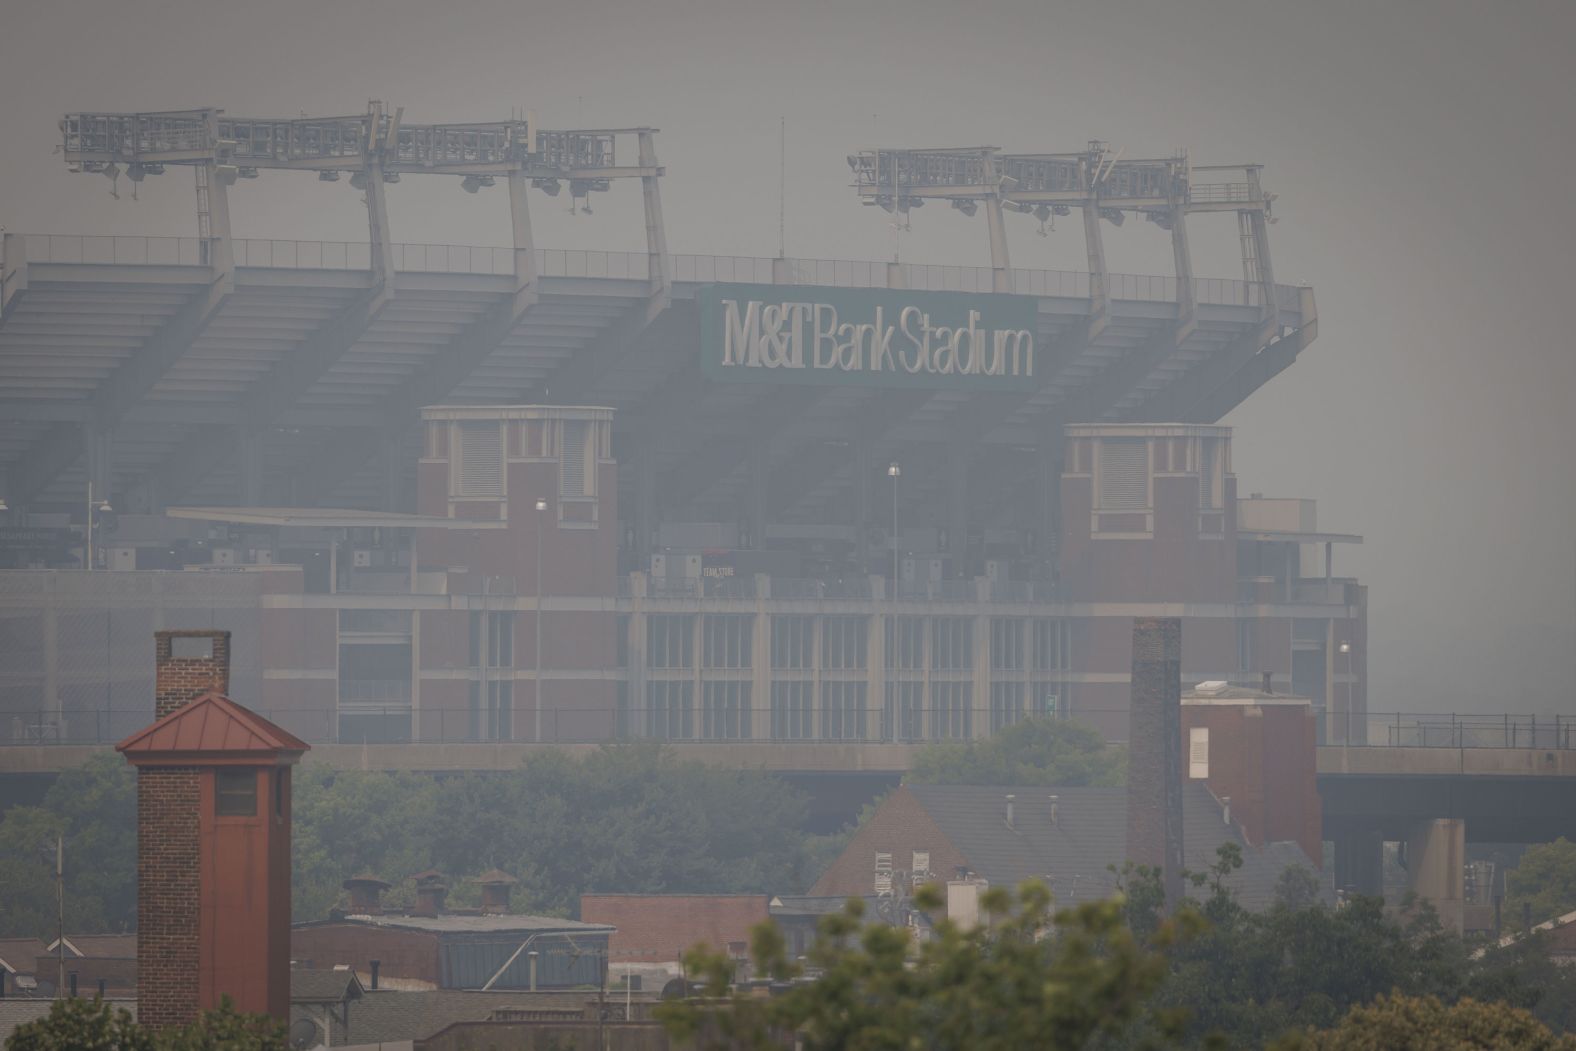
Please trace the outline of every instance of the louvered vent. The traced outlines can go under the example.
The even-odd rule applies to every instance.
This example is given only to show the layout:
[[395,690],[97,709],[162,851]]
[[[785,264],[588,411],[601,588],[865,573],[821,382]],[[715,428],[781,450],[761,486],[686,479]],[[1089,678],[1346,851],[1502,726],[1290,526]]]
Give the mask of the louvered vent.
[[589,422],[584,420],[564,420],[562,424],[563,434],[560,480],[560,496],[579,497],[588,494],[587,475],[588,463],[591,459],[587,446],[590,433]]
[[1148,506],[1148,442],[1142,439],[1105,440],[1100,446],[1100,509],[1106,511],[1145,510]]
[[500,498],[503,494],[502,428],[495,422],[463,422],[459,424],[460,452],[457,497]]

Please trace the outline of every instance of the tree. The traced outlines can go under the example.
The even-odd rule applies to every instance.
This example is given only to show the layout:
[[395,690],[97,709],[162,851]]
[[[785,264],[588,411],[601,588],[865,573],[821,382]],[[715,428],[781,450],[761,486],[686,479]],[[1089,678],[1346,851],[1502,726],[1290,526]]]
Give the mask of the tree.
[[907,780],[921,784],[1119,786],[1125,782],[1126,754],[1120,747],[1108,745],[1098,731],[1074,721],[1062,719],[1025,719],[986,739],[940,742],[921,748]]
[[16,806],[6,812],[0,824],[0,888],[0,936],[52,937],[58,922],[54,871],[57,836],[65,837],[65,918],[69,931],[90,932],[127,928],[135,922],[136,885],[135,880],[136,828],[135,773],[118,754],[100,754],[79,767],[62,772],[37,806]]
[[284,1051],[287,1045],[284,1024],[267,1015],[237,1013],[228,997],[224,997],[218,1010],[204,1011],[197,1021],[187,1026],[155,1031],[138,1025],[125,1008],[115,1008],[99,999],[65,998],[54,1001],[47,1016],[17,1027],[5,1044],[6,1051]]
[[1576,1037],[1554,1034],[1527,1011],[1501,1003],[1485,1003],[1468,998],[1448,1006],[1433,996],[1415,997],[1392,994],[1350,1009],[1332,1029],[1294,1034],[1274,1044],[1275,1051],[1576,1051]]
[[[1125,927],[1120,900],[1092,902],[1052,914],[1050,893],[1043,883],[1029,882],[1014,894],[995,887],[981,901],[992,922],[968,930],[943,918],[928,939],[916,944],[907,929],[878,924],[862,926],[862,904],[852,900],[842,913],[824,919],[808,958],[816,980],[799,982],[800,970],[788,961],[781,936],[768,923],[754,931],[753,952],[758,972],[791,982],[780,995],[761,998],[733,986],[733,962],[700,946],[685,958],[689,973],[698,975],[702,998],[664,1003],[657,1012],[670,1033],[701,1048],[779,1048],[790,1033],[806,1051],[852,1048],[991,1051],[1086,1048],[1097,1035],[1119,1032],[1140,1014],[1167,972],[1162,948],[1179,929],[1168,922],[1154,946],[1143,946]],[[916,907],[932,913],[943,905],[939,889],[930,885],[915,895]],[[1159,1033],[1173,1032],[1165,1023],[1156,1023]]]
[[1506,872],[1506,894],[1505,907],[1511,920],[1519,924],[1523,911],[1529,908],[1534,925],[1576,910],[1576,844],[1561,837],[1551,843],[1531,845],[1525,850],[1517,867]]

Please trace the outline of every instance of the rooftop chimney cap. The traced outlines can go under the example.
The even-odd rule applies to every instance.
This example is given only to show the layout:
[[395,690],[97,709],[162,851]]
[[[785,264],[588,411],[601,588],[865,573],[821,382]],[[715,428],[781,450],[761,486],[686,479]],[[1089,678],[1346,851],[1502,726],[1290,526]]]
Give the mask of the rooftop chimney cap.
[[491,885],[512,885],[517,884],[518,880],[502,870],[494,868],[470,879],[469,882],[484,886]]
[[391,888],[391,884],[370,873],[365,873],[345,879],[342,883],[342,889],[351,890],[358,886],[369,887],[375,887],[381,890],[387,890]]
[[407,878],[416,883],[418,887],[429,886],[447,886],[447,877],[437,869],[429,869],[412,875]]

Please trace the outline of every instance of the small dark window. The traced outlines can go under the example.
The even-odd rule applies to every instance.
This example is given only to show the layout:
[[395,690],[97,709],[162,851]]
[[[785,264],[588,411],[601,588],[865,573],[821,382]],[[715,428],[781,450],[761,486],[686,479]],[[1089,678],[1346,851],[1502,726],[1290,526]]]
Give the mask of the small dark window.
[[218,769],[215,784],[216,812],[217,816],[257,816],[257,771],[250,768]]

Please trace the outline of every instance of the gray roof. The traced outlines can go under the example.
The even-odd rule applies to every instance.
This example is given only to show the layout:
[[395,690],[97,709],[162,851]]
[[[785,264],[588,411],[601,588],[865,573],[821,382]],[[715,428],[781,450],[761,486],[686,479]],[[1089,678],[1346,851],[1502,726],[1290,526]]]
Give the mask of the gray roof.
[[[336,1015],[334,1019],[334,1044],[372,1044],[424,1039],[456,1022],[491,1020],[495,1013],[524,1011],[583,1016],[588,1002],[597,999],[596,991],[502,992],[440,989],[421,991],[367,990],[361,998],[350,1005],[348,1030]],[[292,1007],[292,1017],[310,1017],[319,1021],[322,1015],[314,1008]]]
[[327,920],[307,921],[294,924],[298,929],[337,923],[350,923],[399,929],[458,934],[529,933],[610,934],[616,929],[612,926],[551,917],[520,915],[456,915],[420,916],[396,914],[369,915],[354,914]]
[[[1028,879],[1048,879],[1060,905],[1109,896],[1115,889],[1115,878],[1107,866],[1121,866],[1126,858],[1126,789],[1029,786],[908,785],[908,789],[965,858],[972,870],[995,886],[1014,886]],[[1288,865],[1314,866],[1295,843],[1275,843],[1259,848],[1248,847],[1237,825],[1225,823],[1222,807],[1201,783],[1188,783],[1183,790],[1184,866],[1200,872],[1214,862],[1218,846],[1229,841],[1243,847],[1244,865],[1228,882],[1245,908],[1262,909],[1273,903],[1275,885]],[[1004,796],[1009,793],[1016,795],[1013,827],[1006,825]],[[1058,816],[1053,825],[1050,815],[1050,795],[1058,796]]]
[[22,974],[34,974],[37,958],[45,954],[47,950],[42,940],[31,938],[0,939],[0,970]]
[[356,973],[348,968],[342,970],[332,969],[292,968],[290,974],[290,999],[292,1003],[341,1003],[347,1000],[358,999],[364,991]]

